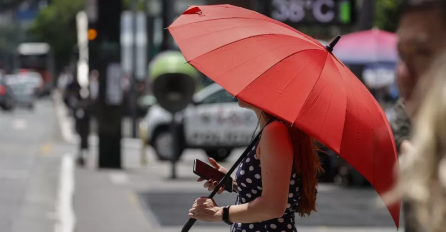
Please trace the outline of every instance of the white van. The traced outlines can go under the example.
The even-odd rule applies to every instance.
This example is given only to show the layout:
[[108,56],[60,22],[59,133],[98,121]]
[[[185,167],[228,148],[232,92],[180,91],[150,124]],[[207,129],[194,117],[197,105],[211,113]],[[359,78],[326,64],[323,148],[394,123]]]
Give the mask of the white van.
[[[258,121],[254,112],[250,110],[244,109],[239,107],[236,99],[219,85],[214,83],[194,94],[194,103],[188,106],[185,110],[182,117],[177,119],[181,124],[181,151],[187,148],[199,148],[204,150],[208,156],[220,161],[226,159],[234,148],[239,148],[247,146],[253,137],[254,132]],[[140,123],[139,127],[140,131],[140,135],[144,142],[154,148],[159,159],[168,161],[171,156],[171,137],[169,127],[171,120],[171,114],[158,105],[154,105],[149,110],[145,117]]]

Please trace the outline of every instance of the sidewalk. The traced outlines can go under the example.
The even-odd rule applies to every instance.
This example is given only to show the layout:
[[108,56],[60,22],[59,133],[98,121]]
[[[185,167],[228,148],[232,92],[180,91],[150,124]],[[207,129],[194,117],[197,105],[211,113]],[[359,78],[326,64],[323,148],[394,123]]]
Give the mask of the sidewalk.
[[[201,187],[201,183],[196,182],[196,177],[192,171],[192,163],[195,158],[206,160],[205,154],[199,150],[187,150],[177,165],[177,174],[178,178],[174,180],[170,179],[170,173],[171,167],[169,162],[158,162],[151,148],[146,148],[147,161],[146,165],[141,164],[141,144],[136,140],[128,139],[123,141],[122,155],[124,170],[98,170],[96,165],[97,157],[97,147],[93,142],[86,168],[73,168],[72,175],[68,174],[64,177],[73,179],[64,179],[68,183],[73,182],[73,190],[71,194],[69,184],[66,199],[70,199],[70,193],[73,202],[67,206],[67,211],[74,210],[73,221],[75,222],[74,231],[79,232],[177,232],[181,231],[182,223],[187,223],[187,211],[184,210],[184,206],[188,207],[193,202],[187,197],[198,197],[209,193]],[[392,232],[397,230],[393,227],[371,227],[367,228],[347,227],[313,227],[298,227],[298,231],[319,232]],[[75,143],[74,134],[67,122],[67,117],[57,99],[55,101],[64,139],[70,143]],[[230,229],[222,223],[205,224],[198,221],[191,231],[198,232],[226,232]],[[151,205],[146,202],[154,195],[161,196],[162,201],[156,202]],[[163,206],[165,201],[181,202],[181,205]],[[227,162],[222,164],[228,166],[236,160],[236,156],[231,156]],[[320,191],[330,191],[331,186],[320,186]],[[74,157],[69,155],[65,157],[74,166]],[[173,198],[169,199],[170,194],[183,197],[187,200]],[[176,223],[164,223],[169,220],[176,221]],[[220,199],[216,202],[225,202]],[[141,197],[143,194],[146,198]]]
[[[195,193],[200,190],[201,184],[195,182],[196,178],[190,169],[194,158],[203,159],[205,156],[196,151],[190,151],[182,162],[178,163],[177,171],[178,180],[170,180],[170,163],[159,163],[149,148],[149,160],[147,166],[143,167],[139,162],[139,150],[126,148],[123,156],[126,169],[122,171],[107,170],[103,171],[96,171],[95,155],[90,156],[88,168],[82,169],[76,169],[74,207],[77,219],[76,232],[88,232],[92,231],[103,232],[125,232],[177,232],[181,231],[181,226],[162,226],[154,212],[136,195],[141,192],[163,194],[167,192]],[[392,232],[397,230],[394,228],[358,228],[324,227],[298,227],[299,231],[318,232]],[[195,226],[191,231],[202,232],[227,232],[229,228],[222,226],[214,227]],[[177,212],[181,215],[188,212]],[[208,194],[203,189],[203,195]],[[144,213],[149,210],[148,214]]]

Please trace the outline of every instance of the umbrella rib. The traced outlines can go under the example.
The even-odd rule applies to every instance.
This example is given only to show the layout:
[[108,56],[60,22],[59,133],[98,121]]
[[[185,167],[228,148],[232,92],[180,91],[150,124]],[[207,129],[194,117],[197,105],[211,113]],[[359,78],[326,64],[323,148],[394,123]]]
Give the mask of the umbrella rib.
[[[371,125],[371,129],[373,133],[372,132],[373,140],[373,159],[375,160],[376,157],[375,154],[376,149],[375,144],[375,136],[374,129],[375,129],[373,125]],[[376,166],[374,166],[373,171],[373,180],[369,180],[374,186],[376,179]],[[370,118],[371,116],[371,114],[369,108],[362,104],[361,104],[366,110],[368,112],[367,116],[369,119],[368,121],[370,122],[374,121]],[[343,75],[340,74],[343,82],[344,82]],[[340,73],[340,71],[336,64],[336,68],[338,71]],[[341,145],[342,143],[342,139],[343,141],[344,135],[341,140]],[[341,85],[344,87],[345,89],[345,85]],[[344,124],[346,120],[344,118]],[[348,101],[346,103],[348,106]],[[376,105],[375,103],[375,107],[377,107]],[[382,120],[384,120],[383,117]],[[347,110],[347,105],[346,108]]]
[[221,20],[238,19],[246,19],[250,20],[263,21],[268,22],[267,20],[254,18],[241,17],[235,16],[237,17],[230,17],[220,18],[216,18],[205,20],[199,21],[195,21],[188,23],[183,24],[176,26],[169,26],[169,28],[176,28],[184,26],[188,26],[190,25],[202,23],[207,22]]
[[[320,129],[321,131],[322,129],[325,125],[328,115],[328,111],[331,105],[331,101],[333,96],[333,92],[331,92],[330,97],[329,103],[325,114],[323,123],[321,128]],[[329,84],[327,83],[324,87],[323,89],[325,89],[325,87]]]
[[[200,21],[196,21],[176,26],[171,26],[168,28],[176,28],[180,27],[185,26],[207,22],[221,20],[241,19],[251,20],[260,21],[276,25],[282,28],[284,28],[282,25],[275,23],[265,19],[255,18],[243,17],[237,16],[232,17],[216,18]],[[290,28],[285,27],[285,28],[294,32],[297,32],[298,34],[303,35],[303,33],[297,31]]]
[[[316,45],[321,45],[317,43],[316,43],[314,39],[313,39],[307,35],[300,32],[292,29],[293,28],[284,27],[283,25],[263,19],[250,18],[240,17],[230,17],[226,18],[219,18],[206,20],[184,24],[177,26],[172,26],[168,28],[176,28],[184,26],[189,25],[207,22],[219,20],[239,19],[243,19],[259,21],[265,22],[271,24],[272,24],[281,28],[285,28],[305,38],[307,41],[312,43]],[[220,30],[222,31],[214,31],[210,33],[212,33],[224,31],[225,30]],[[281,34],[277,34],[277,35],[281,35],[290,36],[290,35]],[[232,29],[238,27],[232,27],[234,28],[224,29],[227,30]],[[297,38],[299,37],[292,36],[291,37]],[[204,35],[200,35],[199,37],[203,36]],[[191,37],[193,38],[188,38],[191,39],[196,37]]]
[[[340,78],[343,84],[341,86],[343,87],[344,91],[344,92],[347,96],[347,98],[345,107],[346,111],[348,108],[348,95],[347,90],[345,86],[345,83],[344,78],[335,62],[334,61],[335,65],[334,65],[338,73],[341,78]],[[339,149],[339,153],[337,154],[341,154],[341,150],[343,142],[344,136],[341,136],[340,146]],[[347,111],[346,113],[344,116],[343,124],[342,128],[346,129],[345,128],[345,124],[347,115]],[[344,134],[344,131],[341,133]]]
[[[314,84],[310,92],[307,96],[302,106],[306,105],[309,98],[309,97],[314,90],[315,85]],[[315,83],[317,83],[321,76],[325,67],[325,66],[324,64],[324,68],[322,68]],[[291,123],[294,124],[300,114],[300,110],[303,110],[301,109],[300,109],[297,116],[295,118],[293,122]],[[325,63],[326,65],[327,60],[329,56],[328,57],[328,53],[326,53]]]
[[[255,81],[266,73],[276,65],[281,62],[287,59],[292,56],[301,52],[303,52],[311,50],[321,50],[319,49],[309,48],[311,49],[304,49],[293,53],[279,60],[270,67],[267,69],[262,73],[255,78],[250,82],[244,88],[239,91],[239,93],[243,91],[248,87]],[[251,59],[247,61],[235,67],[238,67],[251,60],[253,60]],[[259,57],[257,56],[253,58],[253,59]],[[237,97],[238,93],[234,96]],[[259,56],[263,54],[264,53],[260,54],[259,55]]]
[[[262,19],[258,18],[250,18],[237,16],[231,17],[222,18],[208,19],[210,20],[197,21],[189,23],[183,24],[176,26],[171,26],[168,28],[175,28],[177,27],[189,25],[203,22],[207,22],[216,20],[220,20],[233,19],[237,18],[244,19],[257,20],[266,22],[272,24],[277,25],[283,28],[285,28],[291,31],[299,34],[305,37],[310,41],[311,41],[315,44],[317,44],[318,41],[313,38],[286,24],[278,21],[277,20],[273,20],[270,18],[261,14],[260,15],[266,17]],[[254,11],[254,13],[260,14],[258,13]]]
[[[285,84],[281,90],[281,91],[285,89],[291,82],[299,73],[295,73],[297,74]],[[318,81],[322,73],[323,69],[322,70],[317,79],[316,82]],[[300,71],[306,67],[310,62],[308,62]],[[314,89],[314,85],[312,89],[310,92],[310,95],[313,91]],[[307,98],[304,103],[305,104],[308,99],[309,96],[307,96]],[[307,50],[301,50],[304,51],[309,51]],[[328,55],[328,53],[325,54]]]
[[[280,92],[282,92],[294,79],[300,72],[301,71],[306,67],[308,66],[308,64],[312,61],[310,61],[298,71],[293,77],[294,78],[290,78],[290,80],[281,88]],[[274,103],[277,98],[278,98],[280,94],[276,95],[276,96],[272,102]],[[305,105],[309,95],[308,94],[306,101],[305,99],[304,105]],[[310,50],[310,49],[306,50],[302,50],[302,52],[304,52]],[[322,70],[320,74],[319,75],[318,79],[319,79],[321,74],[323,70]],[[310,92],[310,95],[312,91],[313,93],[314,85],[313,88]],[[296,120],[295,120],[292,123],[293,125]],[[286,59],[289,58],[288,56]],[[316,81],[317,83],[317,80]]]
[[[209,51],[191,59],[188,61],[187,61],[188,63],[193,60],[201,57],[208,54],[216,51],[223,48],[238,42],[246,40],[251,38],[268,35],[273,35],[284,36],[293,38],[297,38],[296,37],[288,35],[283,34],[267,33],[268,34],[263,34],[255,35],[243,38],[229,43],[225,44],[224,45]],[[324,48],[318,49],[314,48],[309,49],[302,50],[300,51],[311,50],[324,50]],[[279,62],[282,61],[281,59]],[[292,53],[291,55],[293,55]],[[254,58],[256,58],[255,56]],[[263,76],[263,73],[262,74]]]

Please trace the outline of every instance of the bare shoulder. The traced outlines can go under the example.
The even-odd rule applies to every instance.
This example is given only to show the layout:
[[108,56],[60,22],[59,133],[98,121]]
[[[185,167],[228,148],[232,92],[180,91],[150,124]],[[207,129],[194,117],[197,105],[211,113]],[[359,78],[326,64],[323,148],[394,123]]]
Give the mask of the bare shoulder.
[[273,139],[273,137],[280,136],[288,136],[288,130],[287,126],[283,123],[278,121],[274,121],[272,122],[266,126],[262,134],[262,137],[266,137],[269,139]]
[[288,127],[284,124],[277,121],[273,121],[269,125],[265,127],[264,132],[263,130],[260,145],[261,156],[269,155],[285,154],[291,154],[292,146],[289,137],[288,131]]

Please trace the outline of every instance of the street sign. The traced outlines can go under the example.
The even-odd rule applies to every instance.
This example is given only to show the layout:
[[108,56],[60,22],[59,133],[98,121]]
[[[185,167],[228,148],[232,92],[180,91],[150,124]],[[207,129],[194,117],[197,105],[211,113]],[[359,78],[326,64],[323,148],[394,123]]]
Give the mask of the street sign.
[[118,63],[112,63],[107,66],[106,80],[106,103],[109,105],[119,105],[122,103],[123,95],[122,85],[123,75],[121,67],[122,66]]
[[315,25],[349,25],[354,23],[355,17],[355,11],[356,9],[354,0],[271,0],[271,9],[270,16],[275,19],[290,25],[300,25],[304,24]]

